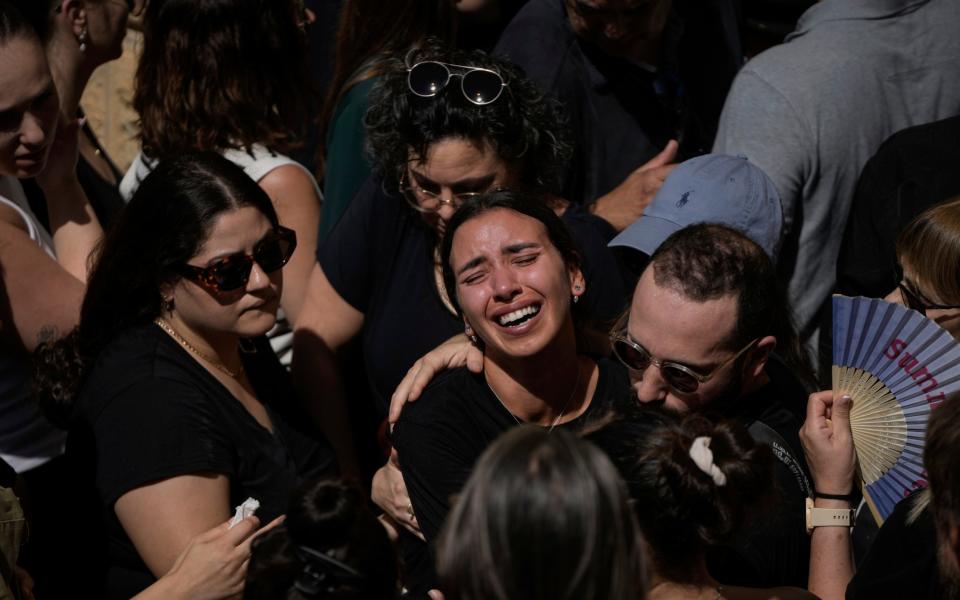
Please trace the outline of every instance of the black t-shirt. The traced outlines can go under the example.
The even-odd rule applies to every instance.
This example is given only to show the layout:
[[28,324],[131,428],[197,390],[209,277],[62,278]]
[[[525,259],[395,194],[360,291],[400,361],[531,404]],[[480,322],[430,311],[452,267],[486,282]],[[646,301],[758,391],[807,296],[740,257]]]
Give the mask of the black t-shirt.
[[96,487],[105,510],[108,544],[108,598],[128,598],[155,581],[114,514],[113,505],[124,493],[155,481],[193,473],[217,473],[229,477],[231,509],[251,496],[261,503],[256,515],[265,523],[286,511],[291,492],[303,481],[336,473],[335,457],[329,446],[312,432],[298,430],[293,423],[304,424],[285,372],[262,339],[257,352],[243,355],[245,369],[257,395],[269,413],[274,429],[272,433],[261,425],[226,388],[160,328],[151,324],[124,332],[101,353],[82,390],[78,406],[79,424],[71,433],[76,443],[71,447],[94,461]]
[[[432,545],[442,527],[451,506],[451,498],[461,491],[472,471],[474,464],[486,448],[504,432],[518,425],[517,420],[500,402],[488,386],[483,374],[475,374],[463,367],[442,373],[427,388],[417,402],[406,405],[392,435],[394,446],[397,450],[404,479],[421,529],[431,546],[429,554],[421,541],[410,536],[404,538],[404,552],[409,564],[429,556],[430,562],[423,572],[415,569],[417,580],[409,582],[412,591],[419,594],[435,586]],[[622,404],[632,402],[628,377],[624,366],[608,359],[598,359],[599,377],[591,403],[584,413],[576,419],[557,426],[577,431]]]
[[[379,178],[371,177],[363,186],[329,236],[318,248],[317,259],[331,285],[345,301],[364,315],[362,342],[364,364],[378,409],[385,415],[391,395],[413,362],[443,342],[464,330],[463,322],[444,307],[436,287],[434,269],[435,234],[423,220],[403,199],[385,192]],[[578,208],[572,208],[563,216],[583,253],[587,290],[579,304],[585,315],[600,320],[615,319],[628,302],[628,292],[612,252],[605,246],[615,233],[604,221]]]
[[788,370],[775,362],[768,362],[767,373],[771,381],[758,390],[724,405],[713,407],[721,416],[734,419],[746,427],[756,441],[770,445],[774,454],[774,482],[777,492],[776,499],[769,511],[750,520],[743,531],[724,547],[712,549],[707,556],[708,569],[717,580],[726,584],[762,588],[788,586],[806,588],[809,568],[809,537],[806,531],[804,500],[813,493],[799,437],[800,423],[795,414],[796,407],[805,405],[807,391]]
[[921,512],[914,522],[908,524],[908,518],[919,492],[915,492],[896,505],[895,509],[885,521],[869,550],[857,567],[857,571],[846,590],[846,598],[850,600],[884,598],[938,599],[945,597],[940,585],[940,579],[937,562],[937,541],[935,525],[929,508]]

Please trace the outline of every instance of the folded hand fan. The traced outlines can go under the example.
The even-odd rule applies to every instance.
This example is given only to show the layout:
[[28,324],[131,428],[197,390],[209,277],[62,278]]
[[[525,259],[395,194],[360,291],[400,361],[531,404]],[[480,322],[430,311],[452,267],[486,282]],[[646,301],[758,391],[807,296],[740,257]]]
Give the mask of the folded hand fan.
[[865,500],[878,523],[882,523],[893,510],[896,503],[912,491],[927,485],[922,458],[927,423],[931,410],[952,393],[960,389],[960,344],[933,321],[906,307],[872,298],[833,296],[833,391],[852,396],[851,425]]

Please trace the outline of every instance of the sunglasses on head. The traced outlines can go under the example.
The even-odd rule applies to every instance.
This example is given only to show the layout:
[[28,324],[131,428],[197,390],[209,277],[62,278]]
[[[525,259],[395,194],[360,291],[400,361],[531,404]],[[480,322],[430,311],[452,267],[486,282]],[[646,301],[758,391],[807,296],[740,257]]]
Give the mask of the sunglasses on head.
[[712,379],[718,372],[741,356],[756,343],[756,339],[752,341],[735,354],[713,369],[709,373],[703,374],[697,372],[690,367],[677,362],[660,360],[652,356],[644,347],[632,340],[624,333],[611,335],[611,339],[614,353],[621,363],[631,370],[640,372],[644,371],[652,364],[657,366],[664,381],[677,392],[683,394],[690,394],[696,391],[700,385]]
[[289,261],[296,247],[296,235],[293,230],[279,226],[256,244],[251,255],[240,252],[219,258],[206,267],[201,267],[185,264],[179,268],[179,273],[184,277],[210,290],[217,292],[227,292],[242,289],[247,283],[255,261],[265,273],[271,273],[280,269]]
[[491,103],[497,100],[507,85],[499,73],[488,69],[433,61],[421,61],[408,68],[408,86],[411,92],[420,97],[433,97],[449,84],[451,77],[460,76],[460,88],[464,97],[473,104],[483,106]]

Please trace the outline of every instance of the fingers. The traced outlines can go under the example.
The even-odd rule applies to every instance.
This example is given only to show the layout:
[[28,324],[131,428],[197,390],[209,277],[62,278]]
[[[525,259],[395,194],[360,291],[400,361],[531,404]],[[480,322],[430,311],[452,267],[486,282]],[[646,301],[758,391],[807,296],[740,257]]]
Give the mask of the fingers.
[[444,600],[444,595],[438,590],[434,589],[429,591],[428,592],[428,597],[432,600]]
[[832,390],[818,392],[810,395],[808,402],[806,419],[808,423],[825,423],[828,414],[828,410],[833,403],[833,394]]
[[665,166],[671,163],[675,160],[679,146],[678,141],[671,139],[660,153],[639,168],[645,171]]
[[844,394],[835,400],[831,412],[832,420],[835,426],[835,430],[840,431],[850,431],[850,413],[852,405],[852,398],[848,395]]
[[474,373],[479,374],[483,372],[484,356],[483,352],[479,348],[472,346],[466,351],[466,365],[469,370]]
[[233,527],[228,529],[224,534],[224,538],[227,543],[236,546],[253,534],[260,527],[260,521],[256,516],[251,516],[243,519]]

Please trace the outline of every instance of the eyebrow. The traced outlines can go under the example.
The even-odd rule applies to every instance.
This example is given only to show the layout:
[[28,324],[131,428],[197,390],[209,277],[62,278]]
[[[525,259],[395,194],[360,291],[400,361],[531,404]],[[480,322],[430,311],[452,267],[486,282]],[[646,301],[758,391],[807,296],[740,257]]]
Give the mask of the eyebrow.
[[0,107],[0,113],[5,113],[21,109],[25,109],[31,106],[42,98],[48,97],[55,92],[55,86],[52,78],[45,87],[41,91],[18,104],[4,107]]
[[[495,178],[495,173],[482,176],[462,179],[448,185],[452,190],[465,188],[474,189],[489,187]],[[442,187],[441,185],[422,174],[411,168],[410,171],[415,180],[421,187],[425,185],[431,185],[437,187]]]
[[[533,248],[539,248],[542,246],[535,242],[521,242],[503,247],[503,253],[511,255],[517,254],[525,250]],[[487,262],[486,256],[479,256],[467,262],[459,269],[455,272],[458,276],[469,270]]]
[[[217,254],[206,261],[206,265],[209,266],[215,261],[233,256],[240,255],[246,256],[248,254],[243,250],[235,250],[237,251],[223,252]],[[267,231],[264,235],[253,244],[253,251],[255,252],[257,246],[269,238],[274,233],[273,229]]]

